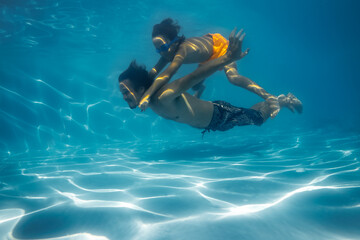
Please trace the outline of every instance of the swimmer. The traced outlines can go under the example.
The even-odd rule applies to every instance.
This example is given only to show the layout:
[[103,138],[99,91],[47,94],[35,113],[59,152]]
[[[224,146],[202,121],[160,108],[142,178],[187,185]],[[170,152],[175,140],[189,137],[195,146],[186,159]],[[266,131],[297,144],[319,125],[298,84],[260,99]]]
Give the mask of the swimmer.
[[[154,25],[152,35],[152,40],[156,50],[161,56],[154,68],[149,72],[149,76],[155,78],[169,62],[170,64],[155,80],[142,97],[139,104],[139,108],[143,111],[147,108],[150,100],[154,93],[163,86],[170,81],[171,77],[175,74],[182,64],[195,63],[200,63],[199,67],[203,64],[209,61],[223,56],[226,52],[229,44],[228,40],[218,33],[212,34],[207,34],[201,37],[195,37],[187,39],[183,36],[178,36],[180,28],[172,19],[169,18],[164,20],[159,24]],[[265,100],[270,103],[271,113],[271,117],[274,118],[280,110],[278,101],[276,97],[270,94],[257,84],[248,78],[239,74],[235,61],[228,64],[217,70],[224,70],[229,81],[233,84],[246,89],[256,94]],[[200,97],[205,88],[204,83],[204,78],[191,88],[196,92],[193,96]],[[247,48],[242,54],[245,56],[249,51]]]
[[[245,35],[240,32],[235,35],[235,30],[230,34],[229,41],[229,45],[226,53],[222,56],[203,64],[192,73],[185,76],[170,83],[164,85],[152,95],[148,105],[155,113],[164,118],[189,125],[196,128],[204,129],[203,134],[207,131],[227,131],[235,126],[254,125],[261,125],[269,118],[273,110],[271,107],[271,102],[265,101],[256,104],[250,108],[242,108],[233,106],[223,101],[204,101],[185,92],[219,69],[227,65],[244,57],[248,53],[241,50],[243,40]],[[130,108],[135,109],[139,104],[140,100],[151,86],[153,80],[145,68],[138,65],[133,60],[128,69],[121,73],[118,79],[119,83],[120,91]],[[276,96],[280,107],[286,107],[290,109],[294,109],[300,113],[302,110],[302,103],[292,94]]]

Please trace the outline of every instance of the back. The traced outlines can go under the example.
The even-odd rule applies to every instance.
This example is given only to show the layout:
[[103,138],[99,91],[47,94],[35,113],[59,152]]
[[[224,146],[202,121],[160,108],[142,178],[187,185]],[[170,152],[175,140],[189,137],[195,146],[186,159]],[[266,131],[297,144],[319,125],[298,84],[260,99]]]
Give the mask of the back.
[[201,63],[206,61],[212,56],[213,52],[213,41],[211,35],[204,35],[206,36],[199,37],[195,37],[187,39],[180,45],[178,52],[184,54],[183,56],[185,56],[183,63],[189,64],[194,63]]

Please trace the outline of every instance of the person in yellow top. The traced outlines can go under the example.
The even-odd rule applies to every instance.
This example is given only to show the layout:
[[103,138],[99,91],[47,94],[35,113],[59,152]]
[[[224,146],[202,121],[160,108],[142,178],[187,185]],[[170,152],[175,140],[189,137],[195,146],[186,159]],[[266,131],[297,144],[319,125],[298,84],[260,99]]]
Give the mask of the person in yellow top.
[[[171,77],[175,74],[182,64],[200,63],[199,67],[204,63],[222,56],[226,53],[229,43],[229,41],[220,34],[207,34],[201,37],[195,37],[187,39],[183,36],[178,36],[180,28],[172,19],[168,18],[158,24],[154,25],[152,35],[152,40],[156,50],[161,56],[155,67],[150,70],[149,76],[155,79],[153,83],[144,94],[139,104],[139,108],[143,111],[147,108],[153,94],[163,86],[170,81]],[[244,88],[258,95],[270,104],[271,112],[271,117],[275,117],[278,113],[280,109],[277,97],[269,93],[253,81],[246,77],[242,76],[238,73],[236,63],[232,62],[218,70],[224,70],[229,81],[233,84]],[[205,87],[203,84],[204,79],[191,88],[196,91],[194,97],[200,97]],[[169,62],[170,64],[162,73],[158,75]],[[248,54],[249,49],[246,49],[243,53],[244,56]]]

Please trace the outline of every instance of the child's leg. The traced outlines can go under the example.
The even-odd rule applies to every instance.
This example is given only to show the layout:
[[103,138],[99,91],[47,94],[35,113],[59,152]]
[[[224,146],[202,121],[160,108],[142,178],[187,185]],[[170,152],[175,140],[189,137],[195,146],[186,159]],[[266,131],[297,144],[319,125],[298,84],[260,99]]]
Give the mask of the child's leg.
[[237,70],[237,67],[235,62],[232,63],[224,67],[224,70],[229,81],[231,83],[235,85],[246,89],[256,94],[265,100],[272,95],[267,92],[261,87],[257,84],[248,78],[239,74]]

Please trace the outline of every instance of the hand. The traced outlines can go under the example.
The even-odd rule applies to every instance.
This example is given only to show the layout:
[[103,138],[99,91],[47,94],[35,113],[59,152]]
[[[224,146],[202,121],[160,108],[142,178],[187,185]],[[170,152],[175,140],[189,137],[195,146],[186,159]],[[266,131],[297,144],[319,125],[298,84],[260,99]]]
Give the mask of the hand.
[[242,28],[235,36],[236,31],[236,27],[231,33],[229,37],[229,45],[227,51],[227,56],[235,61],[240,59],[247,55],[250,49],[248,47],[243,53],[242,50],[242,42],[245,36],[245,33],[242,34],[243,30]]
[[138,107],[140,108],[142,112],[146,110],[148,107],[150,99],[150,98],[149,94],[148,96],[145,96],[140,102]]
[[267,103],[270,109],[270,116],[271,118],[275,118],[279,112],[280,111],[280,107],[279,102],[277,98],[277,97],[270,95],[272,96],[269,96],[266,100]]

